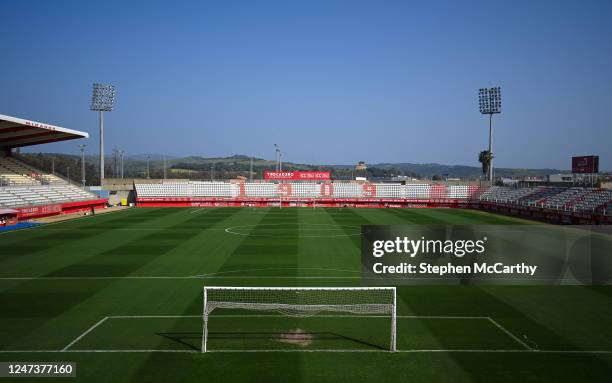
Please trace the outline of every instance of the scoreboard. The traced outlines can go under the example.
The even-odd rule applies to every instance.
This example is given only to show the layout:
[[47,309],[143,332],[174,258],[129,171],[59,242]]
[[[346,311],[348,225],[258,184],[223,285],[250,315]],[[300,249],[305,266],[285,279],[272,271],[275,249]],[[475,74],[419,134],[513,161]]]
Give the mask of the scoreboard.
[[588,174],[599,173],[599,156],[593,155],[588,156],[576,156],[572,157],[572,173],[577,173]]

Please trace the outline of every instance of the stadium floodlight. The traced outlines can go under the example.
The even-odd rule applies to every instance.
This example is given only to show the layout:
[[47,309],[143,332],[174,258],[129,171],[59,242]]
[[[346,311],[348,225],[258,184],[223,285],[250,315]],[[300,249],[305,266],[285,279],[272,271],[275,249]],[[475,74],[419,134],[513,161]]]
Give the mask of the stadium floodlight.
[[206,353],[207,349],[209,316],[215,309],[248,310],[275,312],[284,316],[295,317],[310,317],[315,316],[322,312],[336,312],[354,314],[358,316],[379,315],[388,315],[390,322],[390,340],[389,351],[396,351],[396,287],[226,287],[212,287],[206,286],[203,292],[203,330],[201,351]]
[[501,87],[497,86],[498,87],[484,88],[479,88],[479,104],[480,114],[489,114],[489,144],[488,155],[489,159],[488,180],[493,184],[493,168],[492,135],[492,115],[501,113]]
[[94,83],[93,86],[92,98],[90,110],[99,112],[100,140],[100,185],[101,187],[104,179],[104,124],[103,113],[113,111],[115,100],[115,89],[114,85],[108,84]]
[[492,88],[479,88],[479,105],[481,114],[496,114],[501,113],[501,87],[494,87]]

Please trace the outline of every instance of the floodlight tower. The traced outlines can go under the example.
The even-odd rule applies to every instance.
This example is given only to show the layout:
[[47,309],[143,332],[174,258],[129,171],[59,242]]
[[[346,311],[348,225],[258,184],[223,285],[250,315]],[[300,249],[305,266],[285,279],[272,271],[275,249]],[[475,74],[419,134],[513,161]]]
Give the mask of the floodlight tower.
[[103,113],[112,111],[114,106],[115,98],[115,85],[95,83],[93,85],[92,100],[90,110],[99,112],[100,145],[100,185],[101,187],[104,179],[104,122]]
[[501,113],[501,88],[499,87],[483,88],[479,88],[479,102],[480,114],[489,114],[489,147],[488,152],[490,159],[488,173],[488,179],[493,185],[493,163],[492,140],[492,115]]

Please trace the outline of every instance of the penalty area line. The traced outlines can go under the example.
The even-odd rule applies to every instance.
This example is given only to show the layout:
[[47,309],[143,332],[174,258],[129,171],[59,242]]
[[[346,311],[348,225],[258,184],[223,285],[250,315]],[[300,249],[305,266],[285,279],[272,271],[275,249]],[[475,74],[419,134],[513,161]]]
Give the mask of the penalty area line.
[[487,318],[491,323],[502,331],[526,349],[532,351],[534,351],[534,349],[528,345],[496,321],[492,318],[491,317],[487,317]]
[[88,329],[76,338],[61,350],[62,351],[66,351],[73,345],[85,336],[92,331],[98,326],[108,319],[110,317],[106,316]]

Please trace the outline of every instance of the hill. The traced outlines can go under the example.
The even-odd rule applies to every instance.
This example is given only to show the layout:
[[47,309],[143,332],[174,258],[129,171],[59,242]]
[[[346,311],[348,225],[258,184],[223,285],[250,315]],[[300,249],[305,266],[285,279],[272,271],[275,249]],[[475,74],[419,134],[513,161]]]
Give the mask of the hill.
[[[228,157],[214,157],[210,158],[198,156],[176,157],[159,154],[140,154],[124,156],[124,177],[129,178],[147,177],[147,161],[149,165],[149,177],[154,178],[162,178],[165,158],[167,178],[218,179],[227,179],[239,176],[249,177],[249,171],[251,164],[251,157],[239,154]],[[360,175],[379,180],[399,175],[421,178],[443,177],[467,179],[479,179],[482,173],[481,168],[476,166],[456,165],[448,165],[433,163],[420,164],[412,163],[377,163],[368,165],[367,171]],[[80,156],[60,153],[22,153],[19,155],[22,160],[47,171],[54,169],[56,173],[66,176],[70,167],[73,180],[80,171]],[[319,170],[332,172],[332,176],[337,179],[352,179],[356,174],[353,165],[318,165],[287,162],[283,164],[283,170]],[[512,177],[525,176],[541,176],[558,173],[567,173],[567,170],[549,169],[495,168],[496,175]],[[263,171],[275,168],[275,162],[259,158],[252,158],[253,178],[257,179],[262,177]],[[98,177],[97,156],[86,156],[86,168],[88,184],[93,184]],[[120,170],[115,171],[113,157],[107,156],[105,162],[105,173],[109,178],[119,176]]]

